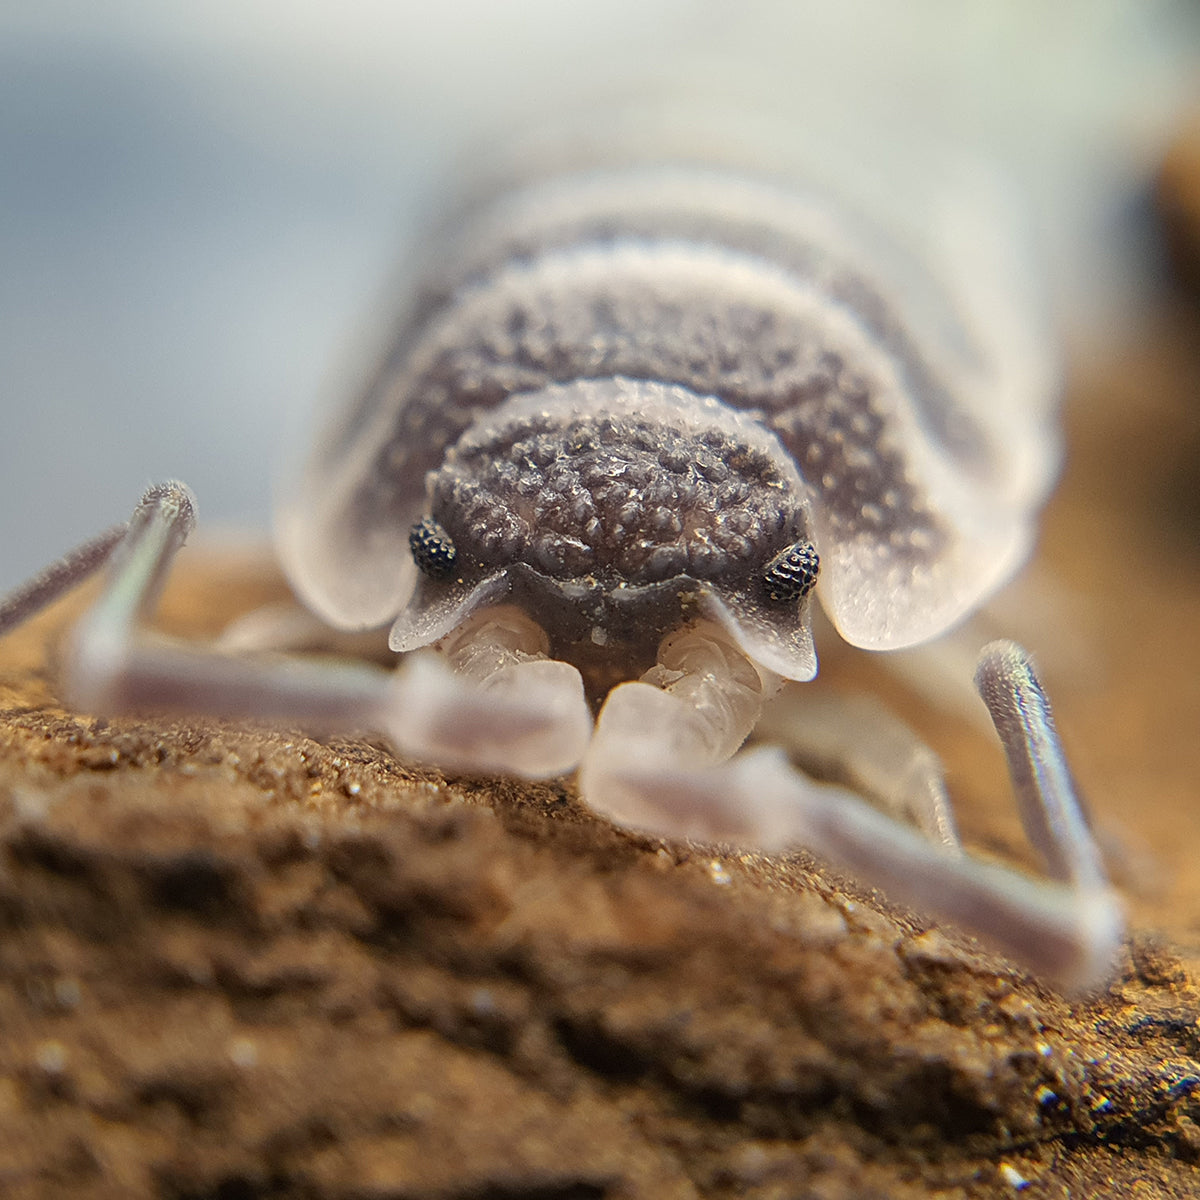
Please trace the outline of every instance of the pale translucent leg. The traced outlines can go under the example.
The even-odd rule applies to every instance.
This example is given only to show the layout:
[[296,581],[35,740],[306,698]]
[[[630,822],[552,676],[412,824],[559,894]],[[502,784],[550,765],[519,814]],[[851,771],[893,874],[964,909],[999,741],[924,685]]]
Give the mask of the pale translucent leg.
[[980,686],[1008,756],[1026,826],[1035,842],[1047,848],[1057,882],[1041,881],[951,851],[839,786],[815,784],[797,772],[779,747],[761,748],[721,761],[741,740],[748,711],[763,698],[750,684],[734,688],[738,701],[726,716],[705,703],[714,690],[729,688],[733,676],[745,676],[726,643],[707,657],[700,677],[664,690],[642,683],[623,685],[610,695],[580,774],[587,804],[619,823],[659,835],[729,843],[770,851],[803,847],[846,868],[894,900],[946,918],[988,940],[1033,971],[1069,989],[1086,989],[1103,981],[1110,969],[1124,929],[1121,911],[1100,870],[1092,839],[1073,789],[1043,695],[1026,655],[1010,642],[989,647],[980,659]]
[[394,664],[397,655],[387,648],[387,631],[379,628],[362,631],[335,630],[293,598],[265,605],[238,616],[224,628],[212,643],[215,649],[226,654],[299,653],[321,653]]
[[71,550],[0,600],[0,637],[17,627],[88,578],[104,565],[127,532],[127,524],[114,526]]
[[778,678],[761,673],[716,625],[703,623],[664,640],[656,666],[640,681],[621,684],[608,695],[580,771],[580,790],[589,805],[617,823],[673,837],[761,844],[765,850],[779,847],[765,840],[759,812],[710,802],[699,796],[695,804],[684,794],[655,794],[654,779],[705,780],[721,776],[721,765],[737,751],[760,718],[765,703],[779,688]]
[[236,618],[221,631],[213,645],[219,650],[228,653],[288,652],[327,649],[331,641],[329,627],[317,617],[294,600],[269,604],[252,610]]
[[1088,890],[1107,886],[1101,858],[1058,738],[1050,705],[1027,653],[1011,641],[995,641],[982,648],[974,680],[993,720],[1006,753],[1011,780],[1026,834],[1041,854],[1049,875]]
[[[324,730],[377,731],[389,737],[404,755],[460,769],[551,777],[574,768],[586,745],[592,727],[580,680],[552,672],[533,672],[497,704],[496,693],[454,673],[434,654],[413,656],[393,672],[359,665],[298,661],[252,661],[184,647],[148,637],[137,628],[155,601],[173,558],[194,524],[194,502],[186,486],[173,482],[149,490],[124,531],[112,531],[91,543],[82,568],[57,572],[74,578],[58,587],[60,593],[111,555],[107,584],[100,598],[75,629],[66,657],[66,691],[73,705],[104,715],[151,709],[284,719]],[[14,594],[18,599],[5,610],[22,620],[54,596],[43,582],[56,567]]]
[[436,646],[458,687],[478,698],[478,703],[497,713],[534,706],[555,719],[540,742],[505,747],[509,771],[531,777],[548,777],[574,769],[581,760],[592,735],[592,721],[580,672],[574,666],[549,657],[549,640],[544,630],[518,607],[506,605],[484,609],[472,615]]
[[779,744],[799,768],[821,780],[843,785],[875,802],[879,808],[917,827],[930,841],[961,850],[939,757],[907,726],[873,696],[833,694],[807,685],[792,685],[767,707],[755,731],[757,741]]

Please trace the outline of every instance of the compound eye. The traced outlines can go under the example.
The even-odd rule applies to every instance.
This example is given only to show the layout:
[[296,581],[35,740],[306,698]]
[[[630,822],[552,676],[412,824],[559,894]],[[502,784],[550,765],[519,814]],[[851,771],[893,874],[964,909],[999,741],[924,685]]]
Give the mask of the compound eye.
[[446,578],[455,572],[457,551],[453,540],[441,525],[431,518],[424,518],[412,527],[409,534],[409,546],[416,565],[423,573],[436,578]]
[[772,601],[780,603],[797,601],[808,595],[816,584],[819,571],[819,557],[813,544],[807,541],[801,541],[786,549],[772,559],[765,567],[763,577],[767,597]]

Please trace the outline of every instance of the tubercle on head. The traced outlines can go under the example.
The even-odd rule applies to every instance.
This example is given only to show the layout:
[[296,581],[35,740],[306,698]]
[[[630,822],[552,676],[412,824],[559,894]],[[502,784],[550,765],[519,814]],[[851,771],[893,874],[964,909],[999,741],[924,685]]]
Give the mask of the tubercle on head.
[[752,655],[778,674],[802,680],[815,672],[807,599],[815,586],[821,561],[812,542],[808,488],[777,437],[746,414],[680,386],[623,378],[580,380],[513,397],[472,424],[428,477],[425,511],[408,530],[407,587],[390,642],[395,650],[411,650],[441,637],[486,603],[519,604],[548,629],[556,658],[604,660],[614,677],[636,678],[664,635],[699,617],[715,620]]
[[[803,539],[781,551],[768,562],[761,573],[763,593],[768,600],[781,605],[803,600],[816,587],[820,566],[820,559],[813,542]],[[455,576],[459,568],[459,556],[454,540],[441,524],[432,517],[423,517],[412,526],[409,535],[409,546],[415,564],[419,571],[435,580],[448,580]],[[583,582],[595,587],[596,579],[590,577]]]

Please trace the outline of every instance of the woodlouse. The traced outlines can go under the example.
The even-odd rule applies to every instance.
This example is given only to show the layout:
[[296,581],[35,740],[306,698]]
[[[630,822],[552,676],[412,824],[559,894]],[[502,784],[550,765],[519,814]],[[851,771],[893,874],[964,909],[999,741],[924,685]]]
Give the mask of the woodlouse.
[[[1040,883],[962,853],[937,767],[915,739],[842,738],[844,752],[911,782],[885,813],[844,789],[811,783],[774,747],[735,755],[783,679],[809,680],[816,672],[810,615],[815,594],[847,641],[880,650],[920,643],[943,632],[986,598],[1021,562],[1056,463],[1052,388],[1012,303],[976,275],[987,254],[929,264],[804,190],[707,167],[636,164],[555,175],[491,199],[442,233],[375,375],[325,429],[280,519],[280,553],[300,599],[327,623],[348,630],[390,625],[394,651],[437,645],[385,677],[364,668],[252,663],[141,643],[129,630],[193,521],[191,495],[179,484],[150,491],[127,529],[102,536],[8,600],[0,624],[13,622],[115,552],[109,592],[79,629],[71,658],[74,697],[97,712],[150,703],[290,717],[385,731],[402,752],[450,766],[550,776],[578,768],[586,803],[619,823],[664,835],[744,843],[768,850],[799,843],[842,862],[904,901],[944,913],[1066,985],[1090,985],[1105,973],[1122,927],[1029,658],[1009,642],[984,648],[977,681],[1005,746],[1025,825],[1056,879]],[[785,733],[792,750],[811,736],[800,726]]]

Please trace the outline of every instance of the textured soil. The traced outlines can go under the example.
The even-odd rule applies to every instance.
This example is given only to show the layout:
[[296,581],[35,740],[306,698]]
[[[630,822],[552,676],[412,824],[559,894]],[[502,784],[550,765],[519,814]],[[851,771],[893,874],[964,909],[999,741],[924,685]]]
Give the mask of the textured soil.
[[[317,1198],[611,1200],[628,1197],[1182,1197],[1200,1193],[1200,570],[1200,310],[1177,298],[1134,344],[1077,384],[1068,412],[1069,469],[1047,515],[1037,569],[1068,601],[1067,618],[1026,636],[1045,655],[1060,726],[1125,890],[1133,933],[1111,988],[1086,1002],[1069,1002],[955,932],[898,909],[802,855],[773,860],[628,836],[587,814],[568,782],[537,786],[443,776],[398,762],[382,744],[204,721],[104,720],[64,710],[57,698],[53,655],[81,600],[60,607],[0,644],[0,1193],[7,1197]],[[961,824],[972,849],[1030,867],[996,749],[977,728],[927,707],[870,659],[825,649],[822,685],[874,690],[901,709],[946,758]],[[283,590],[263,561],[187,550],[160,613],[171,632],[206,633]],[[1051,672],[1059,642],[1077,647]]]

